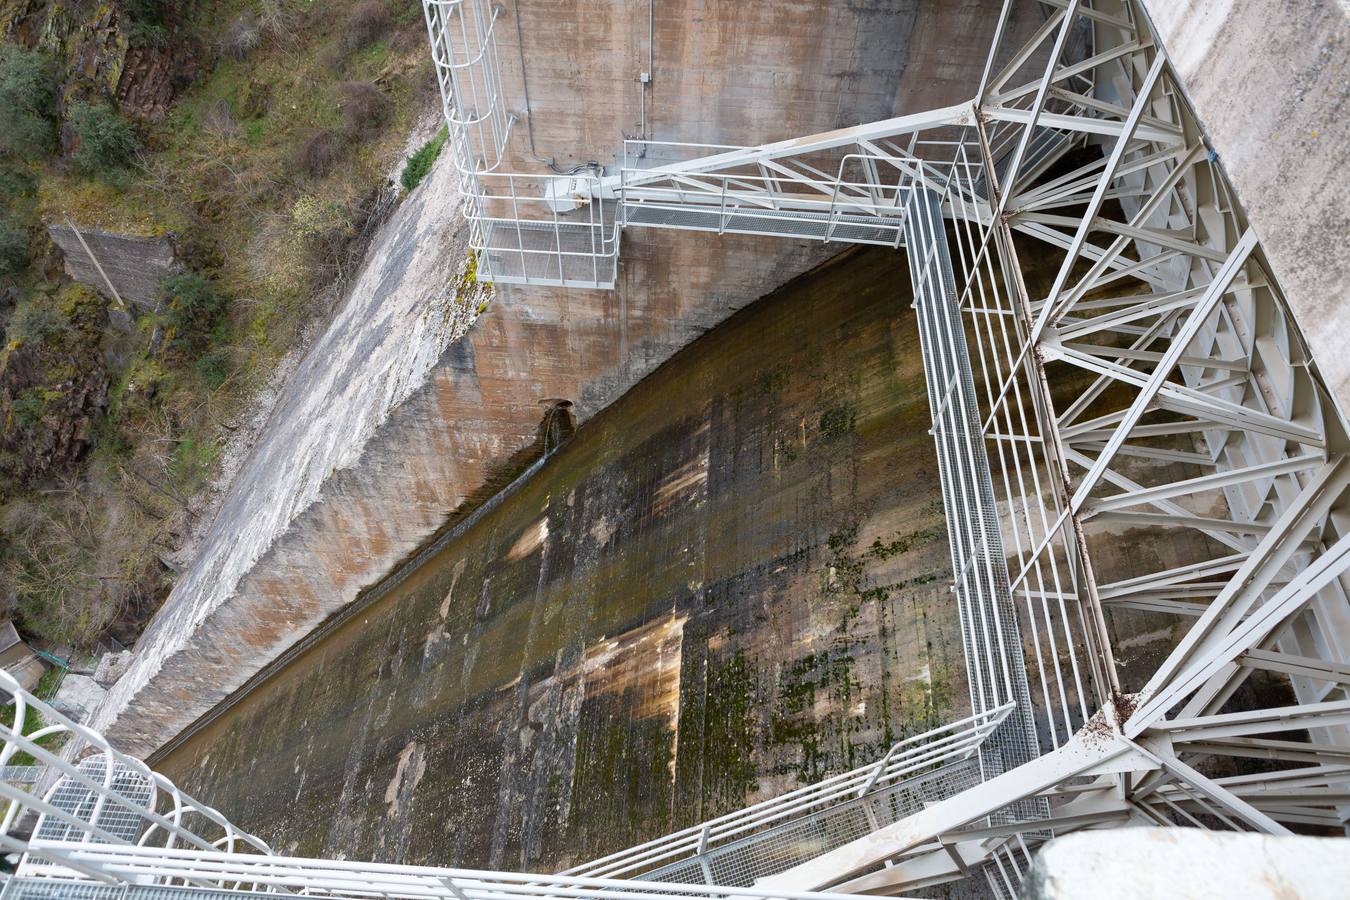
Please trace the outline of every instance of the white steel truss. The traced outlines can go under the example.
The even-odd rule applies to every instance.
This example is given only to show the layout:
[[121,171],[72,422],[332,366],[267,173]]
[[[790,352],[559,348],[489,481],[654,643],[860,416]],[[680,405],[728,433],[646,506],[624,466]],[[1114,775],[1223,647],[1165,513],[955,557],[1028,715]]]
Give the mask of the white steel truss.
[[[1350,813],[1350,606],[1347,591],[1345,418],[1319,374],[1252,230],[1136,0],[1040,0],[1041,20],[1016,42],[1012,2],[1005,3],[980,85],[971,103],[756,147],[628,142],[618,171],[546,189],[554,213],[613,215],[618,227],[684,228],[905,247],[910,259],[974,708],[979,713],[1012,702],[1016,708],[981,747],[985,784],[759,882],[764,887],[826,887],[884,894],[981,872],[996,893],[1014,894],[1034,845],[1058,833],[1125,822],[1286,832],[1290,827],[1343,830]],[[1126,673],[1116,654],[1112,623],[1129,614],[1151,614],[1185,634],[1151,678]],[[1120,542],[1140,549],[1125,571],[1111,556]]]
[[[17,700],[14,725],[0,725],[0,768],[17,764],[22,751],[52,774],[0,781],[8,803],[0,845],[26,855],[4,899],[182,900],[195,891],[464,900],[832,897],[805,889],[888,895],[977,875],[998,895],[1015,895],[1035,846],[1060,833],[1125,824],[1325,833],[1344,830],[1350,811],[1350,634],[1347,434],[1344,417],[1320,376],[1251,229],[1136,0],[1039,0],[1043,16],[1025,41],[1013,41],[1012,0],[1004,4],[993,51],[971,103],[754,148],[631,144],[618,171],[546,177],[500,174],[509,136],[490,10],[481,0],[423,0],[482,278],[515,283],[612,285],[621,228],[644,226],[789,236],[904,247],[909,258],[975,715],[899,744],[877,763],[554,876],[286,858],[24,692],[2,671],[0,685]],[[1152,676],[1139,676],[1121,660],[1116,618],[1145,614],[1181,635]],[[57,732],[73,735],[59,755],[42,740]]]

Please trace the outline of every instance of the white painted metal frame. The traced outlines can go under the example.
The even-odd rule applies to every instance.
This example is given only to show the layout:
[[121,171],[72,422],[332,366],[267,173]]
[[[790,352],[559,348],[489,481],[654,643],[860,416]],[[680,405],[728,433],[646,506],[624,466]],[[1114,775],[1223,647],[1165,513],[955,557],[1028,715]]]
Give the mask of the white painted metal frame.
[[508,144],[515,118],[507,111],[495,31],[501,8],[484,0],[423,0],[423,8],[448,131],[448,149],[456,170],[471,247],[477,257],[476,275],[479,281],[556,286],[613,288],[616,279],[619,231],[612,204],[588,204],[572,212],[555,199],[580,191],[588,196],[596,190],[598,173],[586,172],[564,175],[500,171],[510,156]]
[[[844,900],[840,894],[670,883],[613,876],[635,869],[612,859],[593,874],[523,874],[339,860],[315,860],[274,855],[264,841],[237,828],[219,812],[190,797],[144,763],[114,750],[101,735],[76,723],[23,689],[10,674],[0,669],[0,688],[13,702],[14,720],[0,723],[0,767],[9,766],[20,752],[33,756],[44,775],[30,789],[0,781],[0,793],[8,802],[0,829],[0,849],[21,855],[16,873],[4,882],[3,900],[199,900],[205,890],[213,897],[276,894],[387,900],[523,900],[546,897],[562,900]],[[879,762],[716,823],[714,842],[811,808],[820,809],[852,797],[872,796],[926,773],[940,772],[969,757],[1009,711],[1004,709],[943,727],[899,743]],[[64,746],[53,746],[53,738],[64,739]],[[689,848],[676,841],[676,853]],[[707,846],[709,828],[699,843]]]
[[845,894],[775,890],[771,895],[754,888],[715,887],[557,875],[512,873],[278,856],[263,856],[173,848],[121,847],[95,844],[47,842],[34,849],[99,876],[109,888],[100,896],[95,885],[70,880],[70,869],[58,865],[29,866],[6,886],[5,900],[67,898],[83,900],[119,900],[125,893],[129,900],[192,900],[208,889],[213,897],[233,893],[243,898],[260,893],[338,898],[404,900],[625,900],[715,900],[719,898],[746,898],[750,900],[844,900]]
[[[649,142],[628,146],[621,171],[568,194],[576,208],[614,203],[620,225],[763,234],[908,247],[925,354],[975,710],[1017,701],[1005,727],[1022,735],[986,741],[1017,768],[986,765],[987,784],[765,883],[892,891],[982,872],[997,893],[1014,893],[1032,849],[1052,833],[1122,822],[1240,828],[1343,827],[1349,812],[1350,612],[1345,583],[1346,431],[1342,412],[1318,375],[1278,285],[1135,0],[1042,0],[1043,17],[1023,43],[1012,42],[1014,3],[1005,3],[986,70],[972,103],[758,147],[715,147]],[[1142,614],[1188,631],[1157,672],[1146,680],[1116,659],[1115,620]],[[1275,764],[1274,772],[1233,776],[1235,761],[1256,758]],[[1113,552],[1122,539],[1137,551],[1124,570]],[[1241,690],[1256,672],[1269,673],[1259,692]]]
[[219,812],[179,790],[170,780],[148,768],[143,762],[116,751],[101,735],[75,722],[57,710],[27,693],[9,673],[0,669],[0,691],[12,698],[14,719],[0,722],[0,767],[8,767],[20,752],[28,755],[44,770],[40,777],[28,779],[25,785],[0,781],[0,796],[7,802],[0,824],[0,849],[24,854],[30,844],[22,835],[27,831],[39,837],[58,835],[63,839],[168,848],[179,846],[243,853],[271,853],[265,842],[235,826]]

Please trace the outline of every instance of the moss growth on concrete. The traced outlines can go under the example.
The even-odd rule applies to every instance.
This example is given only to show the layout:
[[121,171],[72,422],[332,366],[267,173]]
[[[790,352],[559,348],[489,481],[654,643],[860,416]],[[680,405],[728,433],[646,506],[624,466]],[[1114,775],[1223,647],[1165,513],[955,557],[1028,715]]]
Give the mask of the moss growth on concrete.
[[[165,768],[264,835],[295,839],[307,852],[404,853],[405,861],[558,869],[863,763],[937,716],[960,712],[960,649],[955,643],[956,611],[948,595],[932,586],[946,572],[946,549],[938,538],[881,560],[866,548],[939,524],[925,397],[903,388],[920,361],[911,322],[897,322],[893,287],[904,259],[879,250],[850,256],[732,317],[582,427],[528,481],[380,599],[356,614],[162,761]],[[407,803],[394,811],[384,801],[402,752],[415,742],[427,772]],[[853,409],[850,438],[826,437],[818,427],[823,410]],[[246,790],[223,775],[242,767],[254,774]],[[894,366],[896,330],[904,336],[900,366]]]

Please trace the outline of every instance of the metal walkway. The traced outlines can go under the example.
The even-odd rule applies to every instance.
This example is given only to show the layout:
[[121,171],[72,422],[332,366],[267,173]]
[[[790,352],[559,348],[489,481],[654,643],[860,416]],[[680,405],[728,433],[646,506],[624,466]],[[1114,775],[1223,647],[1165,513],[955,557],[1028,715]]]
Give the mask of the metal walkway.
[[783,871],[903,818],[980,782],[979,754],[1015,708],[1009,703],[896,743],[880,760],[775,798],[567,870],[562,874],[613,877],[744,887]]
[[[1350,814],[1350,610],[1345,581],[1350,542],[1343,534],[1350,478],[1345,418],[1320,376],[1224,173],[1208,147],[1142,10],[1133,0],[1042,0],[1043,21],[1024,44],[1008,42],[1011,3],[1005,3],[982,80],[969,104],[749,148],[629,141],[619,169],[544,189],[553,215],[612,209],[614,224],[901,246],[909,253],[974,710],[1012,701],[1016,708],[982,747],[982,784],[757,883],[762,887],[824,887],[887,893],[977,875],[997,894],[1015,894],[1034,846],[1056,833],[1120,823],[1252,829],[1280,835],[1292,827],[1343,829]],[[1115,656],[1115,619],[1138,612],[1166,615],[1186,635],[1146,683],[1128,683]],[[1255,672],[1287,684],[1286,699],[1255,700],[1241,688]],[[1123,532],[1143,550],[1125,570],[1107,549]],[[1254,758],[1273,770],[1232,775]]]
[[[513,123],[501,101],[494,18],[483,0],[423,0],[481,278],[509,283],[602,287],[615,284],[622,227],[666,227],[903,246],[909,257],[975,716],[901,743],[875,764],[553,876],[283,858],[171,784],[43,706],[50,728],[24,734],[26,696],[0,672],[0,684],[20,699],[14,725],[1,727],[0,767],[26,752],[64,781],[0,785],[9,804],[0,844],[26,854],[8,897],[152,900],[265,892],[360,898],[777,898],[807,900],[806,889],[890,895],[967,877],[981,878],[997,896],[1015,895],[1037,844],[1060,833],[1125,824],[1287,832],[1344,830],[1350,815],[1350,492],[1346,417],[1321,377],[1248,223],[1135,0],[1041,0],[1045,18],[1025,45],[1004,42],[1012,3],[1005,3],[985,72],[971,103],[758,147],[630,146],[618,172],[558,176],[499,173]],[[1148,680],[1134,684],[1115,656],[1117,615],[1161,614],[1184,635]],[[64,732],[94,753],[75,766],[39,743]],[[1111,545],[1127,532],[1139,548],[1124,570]],[[1259,672],[1267,690],[1241,690]]]
[[[117,752],[100,736],[27,693],[9,673],[0,669],[0,688],[13,699],[14,718],[0,721],[0,766],[8,765],[20,754],[31,755],[46,773],[32,791],[0,781],[0,793],[8,802],[0,831],[0,848],[21,855],[16,873],[4,882],[3,900],[221,900],[275,894],[375,900],[527,900],[550,897],[560,900],[772,900],[840,900],[834,894],[672,883],[649,870],[643,880],[618,876],[634,867],[611,862],[585,874],[528,874],[290,857],[274,853],[264,841],[241,830],[215,810],[188,795],[140,761]],[[909,812],[921,796],[940,800],[976,779],[954,776],[1009,711],[1004,708],[896,745],[884,760],[771,803],[715,829],[717,842],[731,833],[747,834],[772,821],[793,821],[784,811],[814,810],[820,821],[864,803]],[[791,856],[778,870],[801,860]]]

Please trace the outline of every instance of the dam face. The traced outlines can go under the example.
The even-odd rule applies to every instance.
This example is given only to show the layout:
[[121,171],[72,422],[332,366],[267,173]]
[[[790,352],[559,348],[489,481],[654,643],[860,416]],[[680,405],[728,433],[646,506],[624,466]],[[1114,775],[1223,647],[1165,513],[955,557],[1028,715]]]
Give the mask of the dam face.
[[[385,229],[339,314],[279,400],[276,426],[235,481],[203,549],[138,644],[134,661],[91,723],[132,752],[150,755],[368,589],[454,517],[463,517],[537,456],[542,401],[567,399],[580,422],[598,413],[682,347],[745,305],[828,258],[840,248],[816,241],[638,231],[624,237],[623,262],[614,291],[501,285],[486,311],[462,338],[442,327],[440,310],[464,269],[464,235],[457,225],[456,175],[447,156]],[[496,24],[505,106],[515,116],[503,166],[538,170],[548,158],[561,171],[589,162],[614,164],[625,136],[735,144],[777,140],[966,100],[980,76],[1001,3],[990,0],[676,4],[579,0],[560,5],[520,2],[504,5]],[[1015,15],[1013,28],[1034,27],[1039,11]]]
[[[993,23],[984,4],[687,5],[674,12],[636,3],[502,8],[502,55],[521,59],[502,90],[527,125],[461,169],[479,263],[518,252],[520,270],[462,337],[424,327],[414,353],[402,353],[402,327],[420,306],[403,272],[417,256],[394,229],[366,290],[324,339],[330,348],[366,332],[376,375],[347,349],[353,392],[319,358],[282,412],[352,399],[357,413],[286,421],[279,454],[301,435],[323,450],[276,474],[259,454],[196,566],[137,650],[136,662],[95,721],[284,854],[545,872],[632,847],[581,872],[661,877],[660,861],[681,856],[705,900],[729,885],[892,894],[982,875],[995,896],[1015,896],[1045,835],[1114,825],[1223,825],[1281,836],[1344,831],[1345,758],[1350,607],[1350,456],[1346,452],[1344,354],[1322,363],[1346,304],[1315,286],[1346,271],[1339,258],[1311,268],[1299,235],[1327,240],[1334,214],[1292,222],[1290,201],[1248,155],[1235,154],[1232,180],[1200,119],[1231,135],[1214,74],[1256,27],[1246,11],[1195,37],[1223,4],[1196,2],[1151,30],[1147,3],[1048,1],[997,21],[1016,54],[971,102],[877,122],[879,116],[964,97]],[[482,238],[496,214],[480,192],[493,153],[505,167],[541,165],[588,186],[551,193],[557,278],[529,273],[523,232],[543,220],[509,218],[517,244]],[[566,279],[557,213],[607,208],[626,235],[611,278]],[[608,134],[664,135],[763,144],[599,176]],[[439,900],[495,900],[434,871],[412,886]],[[834,776],[852,780],[820,809],[794,805],[795,789]],[[424,193],[397,228],[424,235],[446,211]],[[709,859],[737,857],[747,830],[768,856],[715,877]],[[711,818],[772,798],[792,808],[768,821]],[[470,6],[428,3],[433,46]],[[825,205],[813,154],[843,156]],[[686,827],[665,857],[632,846]],[[895,742],[943,723],[958,731],[916,738],[917,764]],[[642,88],[591,101],[637,66]],[[857,825],[811,845],[838,813]],[[887,244],[893,244],[835,255],[834,239]],[[1309,138],[1288,159],[1329,159]],[[519,875],[530,890],[553,891],[549,876]],[[846,181],[883,159],[895,172]],[[455,196],[453,172],[430,183]],[[1174,65],[1158,35],[1182,48]],[[1268,243],[1257,228],[1290,227]]]
[[965,714],[968,704],[949,562],[903,256],[875,248],[845,256],[798,279],[690,345],[608,409],[588,421],[533,474],[358,611],[160,761],[160,768],[278,846],[304,854],[549,871],[682,827],[872,760],[899,738]]

